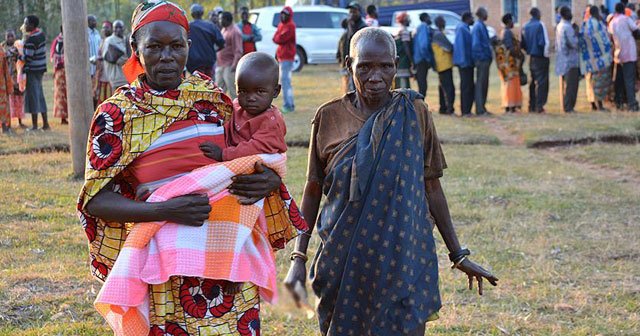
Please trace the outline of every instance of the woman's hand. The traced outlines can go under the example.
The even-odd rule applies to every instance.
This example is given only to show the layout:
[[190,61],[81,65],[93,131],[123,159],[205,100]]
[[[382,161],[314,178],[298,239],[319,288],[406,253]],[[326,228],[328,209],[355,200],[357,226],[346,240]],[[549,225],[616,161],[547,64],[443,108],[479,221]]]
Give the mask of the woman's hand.
[[[305,264],[303,260],[298,258],[294,258],[291,263],[288,273],[284,281],[285,286],[294,299],[297,306],[299,309],[301,306],[301,302],[304,302],[306,299],[306,268]],[[300,286],[295,284],[300,283]]]
[[263,166],[261,163],[255,163],[255,173],[248,175],[238,175],[232,178],[233,183],[228,187],[231,194],[236,195],[239,199],[240,204],[247,205],[253,204],[263,198],[268,196],[279,187],[282,181],[280,177],[272,170]]
[[202,226],[205,220],[209,218],[209,214],[211,211],[211,206],[209,203],[209,198],[205,195],[186,195],[170,199],[164,202],[158,203],[159,209],[166,221],[168,221],[189,226]]
[[463,272],[468,276],[469,286],[469,290],[473,290],[473,284],[474,278],[478,283],[478,287],[479,295],[483,295],[483,277],[492,285],[497,286],[498,279],[488,271],[483,268],[477,264],[466,258],[456,268]]

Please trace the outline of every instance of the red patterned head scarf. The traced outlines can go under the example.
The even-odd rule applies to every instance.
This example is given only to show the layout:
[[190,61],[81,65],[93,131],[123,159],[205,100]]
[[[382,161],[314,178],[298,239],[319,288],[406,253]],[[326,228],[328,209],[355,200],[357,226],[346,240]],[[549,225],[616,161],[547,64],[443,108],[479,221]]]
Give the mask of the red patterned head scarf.
[[[141,28],[149,23],[161,21],[166,21],[175,23],[183,27],[188,33],[189,29],[189,24],[184,10],[177,5],[171,2],[163,0],[148,0],[139,4],[134,11],[131,19],[132,35],[136,33]],[[126,79],[131,83],[141,74],[145,72],[137,55],[133,52],[128,61],[124,64],[123,69]]]

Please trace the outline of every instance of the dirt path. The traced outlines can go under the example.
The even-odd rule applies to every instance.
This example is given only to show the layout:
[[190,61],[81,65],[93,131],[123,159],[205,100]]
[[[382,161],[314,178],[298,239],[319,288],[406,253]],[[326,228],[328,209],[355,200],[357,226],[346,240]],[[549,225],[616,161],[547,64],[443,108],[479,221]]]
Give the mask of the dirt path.
[[484,122],[492,131],[496,137],[500,140],[503,145],[508,146],[517,147],[524,146],[524,138],[520,135],[513,134],[508,130],[501,124],[499,119],[495,118],[486,118]]
[[567,162],[572,164],[582,170],[588,171],[595,175],[604,177],[612,181],[622,182],[631,186],[632,186],[633,190],[640,191],[640,173],[633,170],[622,168],[613,168],[605,166],[571,158],[560,152],[561,148],[551,148],[553,149],[538,150],[539,152],[544,154],[557,161]]

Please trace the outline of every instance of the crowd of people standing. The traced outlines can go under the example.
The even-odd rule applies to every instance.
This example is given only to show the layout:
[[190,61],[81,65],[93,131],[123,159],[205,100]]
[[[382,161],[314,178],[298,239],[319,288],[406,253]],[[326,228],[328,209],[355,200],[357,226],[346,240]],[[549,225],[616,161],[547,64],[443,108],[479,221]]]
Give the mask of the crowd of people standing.
[[[11,119],[16,118],[21,128],[28,128],[22,123],[25,113],[32,114],[32,127],[28,130],[38,130],[37,115],[41,115],[43,125],[40,130],[50,130],[47,115],[47,106],[42,85],[43,76],[47,69],[46,35],[39,27],[40,21],[37,16],[30,15],[25,18],[22,28],[22,39],[18,39],[15,30],[6,30],[0,54],[0,117],[3,133],[12,134]],[[192,42],[185,70],[191,73],[197,71],[210,77],[232,98],[236,98],[235,71],[241,57],[257,50],[256,43],[262,40],[261,30],[249,20],[249,8],[243,6],[240,10],[241,21],[235,24],[233,14],[218,7],[208,13],[208,20],[203,19],[205,11],[203,6],[194,3],[190,9],[191,18],[189,36]],[[131,82],[125,70],[127,61],[131,58],[131,42],[122,20],[104,21],[98,31],[98,20],[93,14],[87,17],[87,34],[90,75],[92,82],[94,108],[98,106],[119,88]],[[280,80],[285,103],[281,112],[293,112],[295,108],[291,78],[296,50],[296,32],[292,7],[283,7],[281,14],[281,21],[272,40],[278,45],[277,56],[280,68]],[[60,119],[62,124],[68,124],[63,34],[62,28],[51,44],[49,55],[53,70],[54,116]]]
[[[586,79],[586,95],[593,110],[610,111],[605,105],[610,100],[617,110],[639,111],[635,94],[640,82],[638,74],[638,32],[640,21],[633,5],[622,2],[616,4],[614,13],[609,14],[604,6],[587,6],[582,22],[575,22],[571,8],[564,6],[557,8],[554,45],[550,40],[548,31],[541,19],[541,11],[535,7],[529,9],[530,20],[523,25],[520,34],[514,32],[514,15],[507,12],[501,19],[504,29],[495,36],[491,36],[486,23],[489,14],[483,6],[477,9],[474,16],[469,12],[464,12],[456,29],[453,44],[445,35],[445,19],[440,15],[433,20],[426,11],[419,16],[420,23],[414,31],[410,31],[411,19],[405,11],[394,17],[400,28],[395,35],[398,58],[395,88],[411,88],[410,77],[415,78],[420,95],[426,96],[428,70],[433,69],[438,73],[439,113],[454,115],[455,89],[453,82],[453,67],[459,70],[460,112],[461,117],[471,117],[473,105],[477,116],[492,115],[486,108],[490,70],[494,57],[501,83],[501,104],[506,113],[523,112],[522,86],[529,85],[528,112],[533,113],[544,113],[549,91],[550,53],[553,45],[555,52],[555,73],[559,79],[561,107],[565,113],[575,112],[580,79]],[[349,4],[350,16],[343,25],[346,30],[338,46],[338,59],[344,67],[343,59],[348,55],[347,45],[356,31],[377,22],[375,6],[368,6],[366,20],[361,17],[362,9],[355,1]],[[346,71],[342,71],[345,92],[354,90]],[[527,54],[529,65],[529,77],[524,69]]]

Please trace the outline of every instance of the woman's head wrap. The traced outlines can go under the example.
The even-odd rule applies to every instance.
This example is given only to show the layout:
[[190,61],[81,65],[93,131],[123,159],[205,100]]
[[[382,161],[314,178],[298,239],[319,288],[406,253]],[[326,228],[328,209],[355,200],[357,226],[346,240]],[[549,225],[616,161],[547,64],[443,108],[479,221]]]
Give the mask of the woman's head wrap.
[[[163,0],[148,0],[139,4],[134,11],[132,17],[131,22],[132,36],[142,27],[153,22],[164,21],[172,22],[181,26],[188,32],[189,30],[189,24],[184,10],[177,5],[171,2]],[[131,83],[141,74],[145,72],[136,53],[132,53],[128,61],[124,64],[123,69],[126,79]]]
[[403,24],[405,20],[409,17],[408,13],[406,11],[399,13],[396,17],[396,22],[400,24]]

